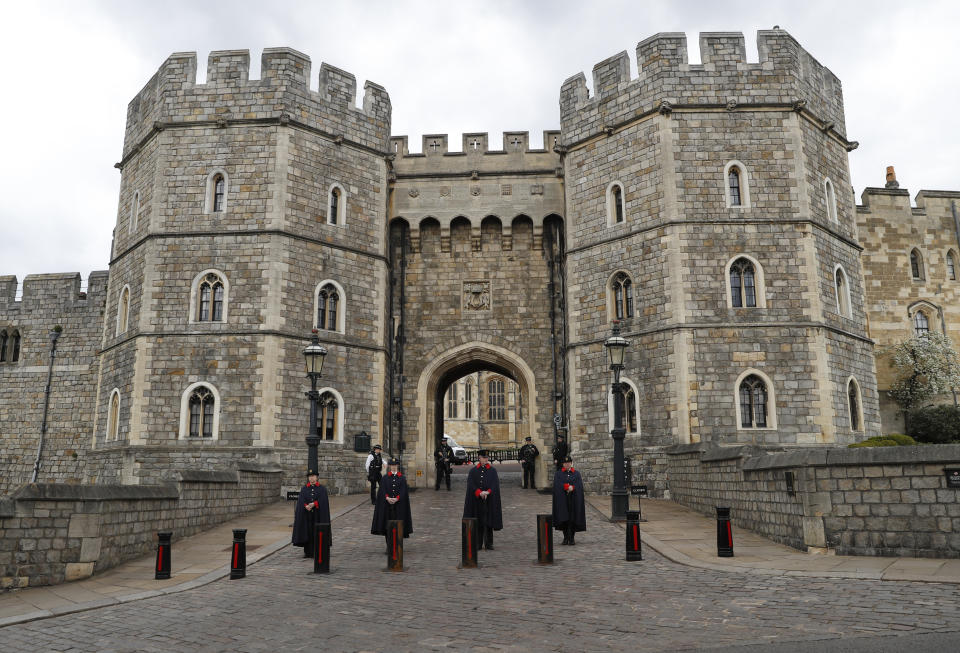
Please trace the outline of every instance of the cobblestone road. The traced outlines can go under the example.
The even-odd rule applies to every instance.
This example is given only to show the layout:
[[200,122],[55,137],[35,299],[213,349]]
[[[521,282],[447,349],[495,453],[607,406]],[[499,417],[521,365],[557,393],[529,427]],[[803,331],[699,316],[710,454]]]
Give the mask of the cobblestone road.
[[219,581],[195,590],[0,629],[0,648],[4,651],[368,651],[379,650],[662,651],[832,638],[960,631],[960,596],[955,585],[757,576],[687,568],[668,561],[648,549],[642,562],[623,561],[623,531],[590,512],[587,532],[578,536],[576,547],[558,547],[556,566],[536,567],[535,514],[549,509],[549,497],[504,486],[504,530],[496,534],[496,551],[480,553],[481,570],[459,570],[459,520],[463,497],[463,478],[456,478],[454,492],[421,490],[412,495],[415,534],[406,542],[406,573],[386,573],[382,538],[368,535],[372,509],[365,505],[334,521],[333,570],[330,576],[313,575],[310,561],[289,547],[249,568],[247,579]]

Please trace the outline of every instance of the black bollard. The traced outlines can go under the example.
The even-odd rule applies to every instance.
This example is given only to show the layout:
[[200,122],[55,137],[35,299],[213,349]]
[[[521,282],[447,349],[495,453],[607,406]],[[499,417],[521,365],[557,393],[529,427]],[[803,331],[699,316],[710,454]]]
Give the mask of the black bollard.
[[633,561],[642,560],[641,539],[639,529],[640,511],[628,511],[626,513],[626,561]]
[[246,565],[246,529],[233,529],[233,543],[231,561],[230,579],[237,579],[245,577]]
[[330,573],[330,558],[331,528],[329,523],[318,523],[316,526],[316,534],[314,556],[314,573]]
[[537,521],[538,564],[551,564],[554,562],[553,555],[553,529],[552,514],[537,514]]
[[732,532],[730,520],[730,507],[716,507],[717,515],[717,539],[718,557],[734,557],[733,546]]
[[155,580],[168,579],[171,577],[171,542],[172,532],[158,532],[158,539],[157,556],[155,576]]
[[478,548],[477,535],[477,518],[463,518],[461,528],[461,563],[460,568],[475,568],[478,566],[477,555]]
[[387,534],[389,539],[390,553],[388,557],[388,571],[404,571],[403,562],[403,534],[404,524],[403,520],[387,520]]

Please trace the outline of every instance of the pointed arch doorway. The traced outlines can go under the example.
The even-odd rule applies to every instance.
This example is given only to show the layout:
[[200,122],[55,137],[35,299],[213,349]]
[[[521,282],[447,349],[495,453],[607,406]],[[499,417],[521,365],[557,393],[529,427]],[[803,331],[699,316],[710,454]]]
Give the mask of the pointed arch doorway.
[[496,345],[475,341],[456,346],[438,354],[424,369],[419,378],[417,389],[416,404],[419,409],[414,467],[425,472],[415,480],[418,487],[432,487],[435,480],[433,453],[436,444],[443,435],[444,419],[444,396],[451,383],[474,372],[487,371],[499,374],[512,380],[519,386],[523,412],[529,424],[528,431],[534,442],[541,452],[537,472],[537,485],[542,487],[546,479],[546,471],[543,465],[545,445],[539,434],[535,375],[529,365],[516,353]]

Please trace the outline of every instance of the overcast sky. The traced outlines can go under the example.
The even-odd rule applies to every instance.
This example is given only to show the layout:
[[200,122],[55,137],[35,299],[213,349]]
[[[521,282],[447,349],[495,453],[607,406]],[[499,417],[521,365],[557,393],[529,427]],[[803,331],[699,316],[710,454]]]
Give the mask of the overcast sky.
[[539,147],[542,130],[559,128],[558,93],[564,79],[582,70],[589,75],[594,63],[625,49],[634,57],[636,43],[657,32],[686,32],[691,63],[699,63],[699,31],[740,31],[746,35],[749,60],[757,61],[755,31],[779,25],[840,78],[843,85],[848,137],[862,145],[849,156],[857,195],[867,186],[883,186],[885,166],[895,165],[902,188],[960,190],[960,53],[955,31],[960,23],[960,3],[953,1],[842,2],[641,1],[559,0],[551,2],[425,2],[219,2],[212,0],[148,2],[16,2],[5,0],[0,36],[4,67],[0,122],[4,155],[0,161],[0,275],[60,272],[88,272],[107,268],[112,229],[116,219],[120,174],[112,165],[120,159],[127,104],[172,51],[196,51],[202,81],[211,49],[250,49],[253,78],[258,76],[261,49],[288,45],[312,57],[311,84],[315,89],[321,60],[354,73],[361,93],[364,79],[386,86],[393,104],[393,134],[408,134],[412,150],[419,150],[422,133],[449,133],[454,145],[462,132],[487,131],[496,147],[504,130],[528,130],[533,145]]

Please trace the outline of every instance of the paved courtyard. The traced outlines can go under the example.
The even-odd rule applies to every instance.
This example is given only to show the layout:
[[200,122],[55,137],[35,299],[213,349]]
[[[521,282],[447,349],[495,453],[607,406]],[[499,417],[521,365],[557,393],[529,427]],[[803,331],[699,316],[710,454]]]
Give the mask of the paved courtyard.
[[588,512],[588,532],[578,535],[576,547],[557,547],[557,563],[551,567],[536,566],[535,514],[549,510],[549,497],[504,484],[504,530],[495,535],[496,551],[480,553],[481,570],[458,570],[460,513],[463,499],[463,476],[454,476],[454,491],[419,490],[413,496],[414,532],[405,549],[406,573],[387,573],[382,538],[368,535],[372,510],[366,503],[334,521],[333,574],[315,575],[299,549],[285,548],[249,568],[246,580],[222,580],[189,591],[0,628],[0,649],[6,651],[372,651],[376,650],[663,651],[821,640],[906,635],[906,640],[876,639],[878,646],[898,641],[906,645],[927,634],[960,632],[960,594],[952,584],[750,575],[681,566],[647,549],[642,563],[623,561],[623,529],[603,521],[595,511]]

